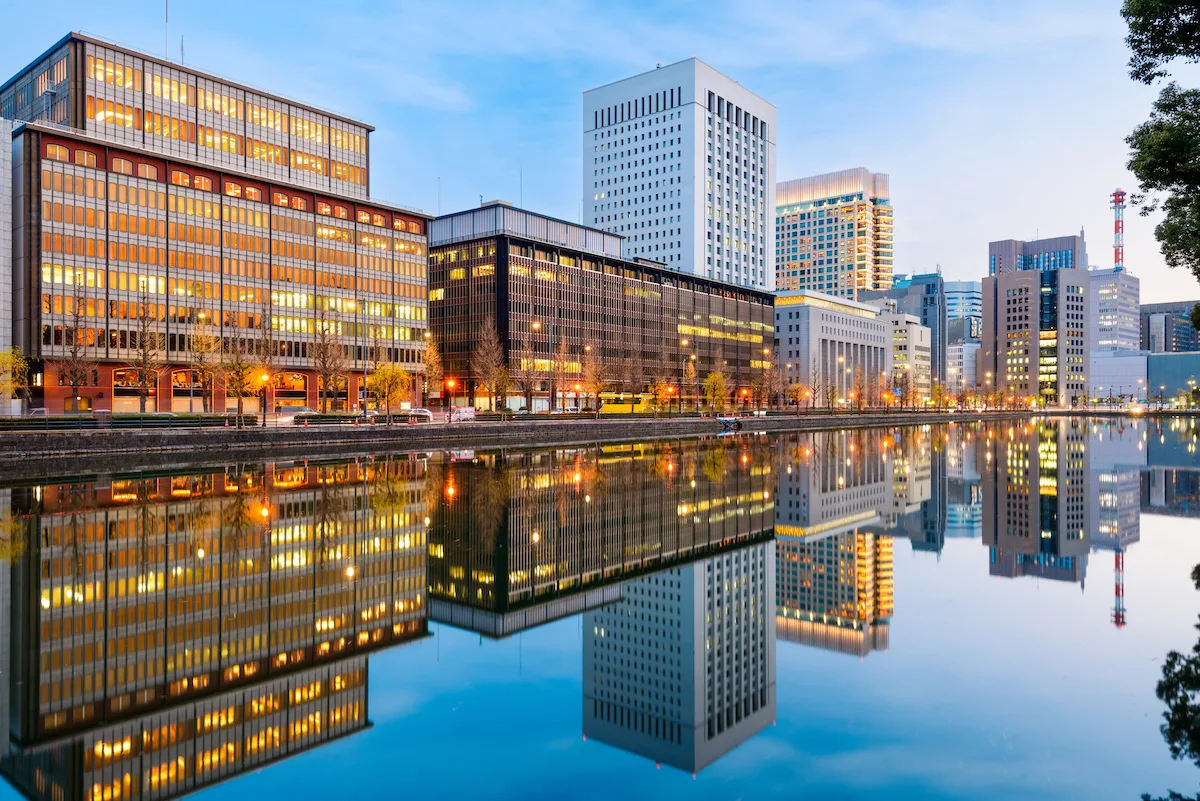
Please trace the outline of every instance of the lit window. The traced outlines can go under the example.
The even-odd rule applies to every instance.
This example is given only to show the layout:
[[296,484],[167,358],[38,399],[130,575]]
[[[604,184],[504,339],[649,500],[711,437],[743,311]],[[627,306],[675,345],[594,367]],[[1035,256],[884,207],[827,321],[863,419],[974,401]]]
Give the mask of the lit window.
[[272,201],[274,205],[287,207],[289,198],[286,194],[278,192],[274,192],[272,196]]
[[406,222],[402,219],[398,217],[393,217],[393,229],[400,231],[406,231]]
[[226,181],[224,185],[224,194],[233,197],[242,197],[242,187],[237,183]]
[[250,200],[261,201],[262,197],[261,194],[261,190],[253,187],[245,187],[245,197]]
[[302,211],[306,210],[306,201],[304,198],[296,197],[291,197],[291,208]]
[[421,224],[416,221],[410,221],[408,224],[408,229],[410,233],[419,234],[421,233]]
[[194,188],[207,191],[212,191],[212,181],[210,178],[202,176],[196,176],[194,179]]
[[112,162],[112,171],[118,173],[126,175],[133,175],[133,163],[128,160],[120,158],[114,158]]
[[360,210],[357,214],[357,221],[360,223],[370,223],[371,220],[369,212]]
[[144,164],[139,164],[137,170],[138,177],[153,180],[157,180],[158,176],[158,170],[156,166]]
[[319,202],[317,204],[317,213],[324,216],[330,216],[332,213],[332,208],[329,203]]
[[372,224],[383,227],[385,225],[384,218],[383,214],[374,214],[372,217]]
[[70,156],[68,148],[59,145],[51,144],[46,147],[46,158],[55,161],[66,162],[70,162]]
[[172,170],[170,177],[170,182],[175,185],[186,187],[190,186],[190,176],[186,173],[176,170]]
[[97,158],[94,153],[81,149],[76,149],[75,154],[75,164],[87,167],[96,167],[97,162]]
[[341,219],[348,219],[348,212],[346,208],[341,206],[335,206],[333,210],[334,214],[332,215]]

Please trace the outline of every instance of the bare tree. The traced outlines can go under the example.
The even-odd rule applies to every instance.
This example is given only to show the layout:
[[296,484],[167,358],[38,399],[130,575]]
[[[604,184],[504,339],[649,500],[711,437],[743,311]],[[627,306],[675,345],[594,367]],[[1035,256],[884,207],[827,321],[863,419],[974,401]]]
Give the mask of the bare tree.
[[255,395],[256,373],[255,368],[257,359],[256,342],[244,336],[224,337],[220,360],[219,371],[223,379],[226,393],[235,399],[237,404],[236,423],[239,428],[245,425],[244,412],[244,399]]
[[322,310],[316,324],[313,341],[310,347],[310,354],[315,371],[321,384],[321,413],[328,413],[329,399],[346,376],[349,364],[345,348],[337,335],[337,323],[329,319],[326,311]]
[[510,358],[510,378],[521,392],[524,399],[525,407],[532,413],[533,407],[533,394],[540,383],[540,372],[537,367],[536,356],[530,334],[527,330],[522,336],[519,344],[517,353]]
[[[426,333],[423,361],[423,366],[426,395],[432,386],[442,381],[444,376],[444,366],[440,351],[431,333]],[[443,390],[443,400],[445,400],[445,394]]]
[[[134,375],[139,398],[139,412],[145,414],[149,392],[152,387],[156,387],[162,371],[166,367],[165,352],[165,335],[158,330],[157,320],[158,314],[158,303],[150,303],[146,290],[142,289],[134,306],[136,314],[136,326],[133,332],[136,336],[136,340],[133,344],[134,355],[127,365]],[[161,407],[156,411],[165,411]]]
[[852,382],[853,404],[858,411],[862,411],[867,401],[868,386],[864,369],[860,366],[854,369]]
[[265,428],[267,422],[267,389],[275,380],[280,370],[280,344],[276,337],[272,295],[268,292],[260,307],[257,324],[257,339],[255,345],[257,360],[258,378],[262,383],[262,424]]
[[[222,342],[220,333],[208,319],[206,314],[202,313],[192,327],[189,337],[189,367],[199,380],[202,393],[202,408],[207,414],[215,405],[212,398],[214,384],[213,379],[220,366],[222,351]],[[193,385],[193,379],[189,375],[189,386]]]
[[572,357],[566,339],[560,339],[559,344],[553,356],[551,367],[552,374],[551,401],[551,406],[554,406],[554,399],[556,392],[561,405],[565,403],[565,390],[569,380],[568,375],[572,361]]
[[496,328],[494,318],[489,314],[484,319],[478,331],[476,343],[470,355],[470,371],[477,384],[485,388],[489,398],[489,408],[495,411],[496,379],[498,378],[500,369],[505,366],[505,355],[503,346]]
[[584,392],[591,397],[596,419],[599,419],[600,401],[600,395],[605,389],[608,383],[607,371],[596,349],[590,349],[585,351],[582,367],[582,373],[581,382]]
[[760,404],[771,405],[773,399],[776,399],[780,391],[780,377],[775,365],[768,363],[766,367],[754,376],[752,383],[752,390]]
[[62,356],[49,362],[47,366],[59,374],[61,384],[72,388],[71,409],[77,411],[80,398],[79,387],[87,386],[98,369],[98,363],[91,358],[87,341],[86,310],[86,298],[82,281],[77,278],[72,295],[63,300],[71,305],[69,312],[71,319],[70,326],[64,326],[62,331],[64,351]]
[[793,402],[796,408],[796,413],[798,417],[801,411],[802,405],[809,396],[809,390],[803,383],[795,382],[788,386],[787,391],[788,399]]
[[[697,407],[699,406],[699,380],[694,359],[689,357],[685,364],[683,375],[683,383],[691,394]],[[682,386],[680,389],[681,399],[685,390]]]
[[820,366],[814,363],[811,373],[811,378],[809,386],[814,405],[824,398],[824,390],[825,386],[822,380]]

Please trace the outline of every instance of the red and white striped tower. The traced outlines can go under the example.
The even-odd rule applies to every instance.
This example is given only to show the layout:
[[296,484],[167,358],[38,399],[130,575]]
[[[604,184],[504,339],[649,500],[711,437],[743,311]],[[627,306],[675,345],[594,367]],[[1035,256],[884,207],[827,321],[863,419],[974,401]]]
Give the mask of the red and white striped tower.
[[1126,205],[1126,193],[1118,187],[1111,195],[1111,207],[1114,211],[1114,271],[1119,272],[1124,270],[1124,212]]

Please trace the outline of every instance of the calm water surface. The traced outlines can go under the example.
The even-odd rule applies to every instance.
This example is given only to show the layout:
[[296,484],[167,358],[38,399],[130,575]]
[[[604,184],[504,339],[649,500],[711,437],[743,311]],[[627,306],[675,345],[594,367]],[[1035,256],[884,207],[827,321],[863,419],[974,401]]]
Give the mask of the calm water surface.
[[772,437],[757,435],[521,452],[457,452],[280,463],[249,462],[185,473],[88,476],[0,488],[0,532],[12,569],[0,571],[2,703],[10,723],[0,748],[1,796],[39,799],[365,797],[501,798],[1133,799],[1200,790],[1200,769],[1170,757],[1155,689],[1168,651],[1191,651],[1200,599],[1190,575],[1200,556],[1200,469],[1192,421],[1074,422],[879,429]]

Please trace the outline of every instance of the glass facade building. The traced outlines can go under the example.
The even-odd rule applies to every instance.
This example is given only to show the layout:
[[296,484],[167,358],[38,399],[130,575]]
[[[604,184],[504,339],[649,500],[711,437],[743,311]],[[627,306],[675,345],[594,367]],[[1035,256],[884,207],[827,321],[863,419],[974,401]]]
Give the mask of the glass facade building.
[[[73,34],[0,89],[0,107],[26,122],[15,134],[13,168],[14,247],[13,343],[35,359],[36,403],[50,409],[136,411],[145,379],[134,379],[127,368],[153,337],[164,367],[149,392],[148,410],[169,411],[228,408],[224,384],[192,370],[200,340],[216,339],[224,348],[255,341],[259,360],[271,363],[264,399],[272,411],[289,406],[317,407],[320,385],[313,354],[318,339],[340,349],[349,367],[329,390],[337,409],[358,406],[365,371],[386,360],[419,371],[426,323],[426,214],[368,200],[368,126],[266,95],[209,75]],[[83,385],[60,367],[65,360],[95,362]]]

